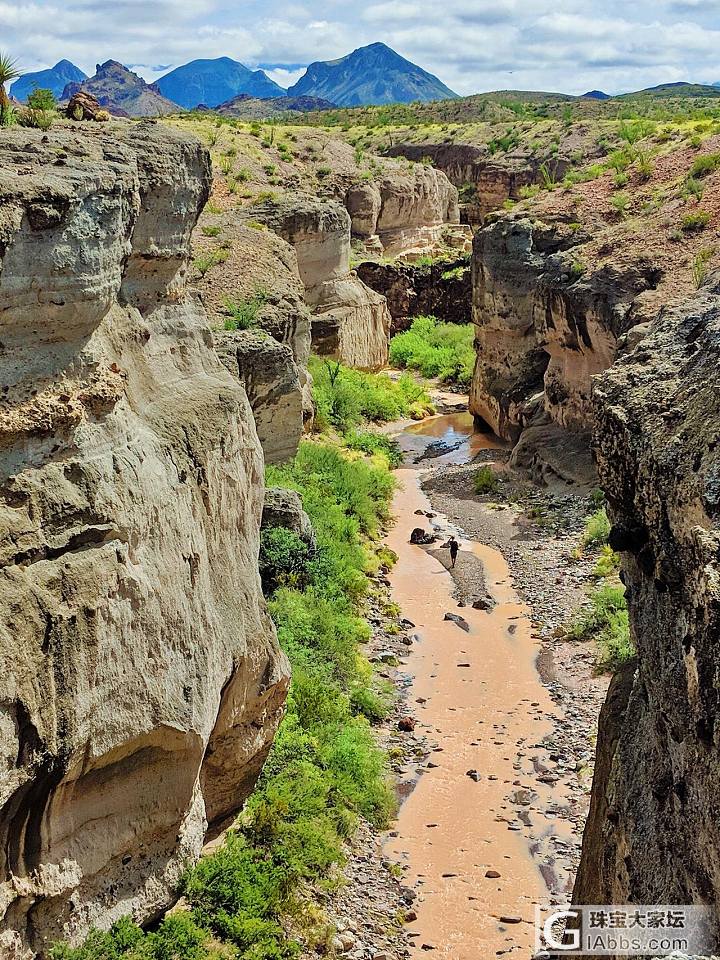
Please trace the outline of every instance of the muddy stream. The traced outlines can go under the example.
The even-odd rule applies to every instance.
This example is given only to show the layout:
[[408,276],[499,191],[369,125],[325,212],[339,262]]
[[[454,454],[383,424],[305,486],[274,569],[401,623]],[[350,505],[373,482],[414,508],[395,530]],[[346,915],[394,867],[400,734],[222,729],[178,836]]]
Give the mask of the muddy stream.
[[[385,843],[385,855],[406,867],[404,882],[416,888],[415,920],[408,925],[413,944],[412,955],[471,960],[508,953],[528,958],[533,953],[535,904],[549,899],[546,884],[531,853],[532,845],[567,832],[569,825],[554,816],[553,807],[563,800],[557,787],[539,781],[548,758],[541,744],[558,712],[535,667],[540,645],[532,637],[529,610],[517,596],[504,558],[496,549],[468,539],[444,517],[420,515],[432,512],[431,503],[420,487],[423,470],[446,463],[467,463],[480,450],[498,446],[493,436],[475,433],[468,414],[452,414],[411,426],[398,435],[408,465],[396,472],[399,485],[394,501],[395,524],[386,541],[399,557],[391,576],[393,598],[414,626],[415,641],[407,661],[400,669],[410,677],[409,702],[417,718],[417,728],[432,748],[418,780],[407,786],[399,815]],[[462,542],[457,564],[481,561],[486,591],[495,604],[488,611],[458,604],[457,588],[449,569],[449,551],[441,547],[452,533]],[[412,546],[408,540],[414,527],[421,527],[440,536],[433,547]],[[462,617],[465,625],[444,618],[447,613]],[[421,460],[424,449],[432,459]]]

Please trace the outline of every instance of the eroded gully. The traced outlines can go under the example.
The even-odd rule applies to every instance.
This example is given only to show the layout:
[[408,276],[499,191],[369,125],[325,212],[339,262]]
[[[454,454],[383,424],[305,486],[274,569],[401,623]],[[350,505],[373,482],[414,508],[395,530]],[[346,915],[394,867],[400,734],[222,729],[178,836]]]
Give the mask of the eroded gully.
[[[393,597],[414,627],[415,641],[404,669],[411,681],[410,703],[431,752],[421,774],[406,797],[384,848],[387,856],[404,866],[404,882],[416,888],[415,919],[408,925],[413,955],[469,960],[510,953],[529,958],[533,952],[535,903],[547,901],[548,891],[530,847],[549,836],[564,836],[570,827],[552,814],[563,799],[560,786],[544,784],[538,778],[549,758],[542,742],[560,713],[536,671],[539,644],[532,636],[530,610],[517,596],[505,559],[497,549],[463,537],[457,566],[481,562],[486,591],[495,605],[486,610],[458,604],[461,595],[449,570],[449,551],[409,544],[410,532],[417,526],[439,535],[438,548],[455,529],[447,519],[432,513],[431,504],[420,485],[424,467],[410,463],[440,437],[444,442],[432,464],[467,462],[482,448],[495,446],[492,438],[471,433],[467,414],[439,417],[399,434],[408,465],[396,472],[398,483],[393,509],[396,521],[386,541],[399,557],[390,579]],[[464,625],[444,618],[447,612],[463,618]],[[518,814],[518,804],[532,811]]]

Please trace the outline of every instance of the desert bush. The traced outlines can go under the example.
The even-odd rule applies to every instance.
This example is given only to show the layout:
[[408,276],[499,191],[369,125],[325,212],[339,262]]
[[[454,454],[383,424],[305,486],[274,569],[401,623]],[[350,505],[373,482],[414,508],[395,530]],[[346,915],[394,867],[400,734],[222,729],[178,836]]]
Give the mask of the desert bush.
[[682,230],[687,233],[692,232],[700,232],[706,227],[710,220],[710,212],[703,210],[698,210],[685,215],[682,219],[681,224]]
[[267,301],[267,293],[259,288],[251,297],[243,299],[235,299],[228,297],[223,298],[224,308],[229,315],[224,323],[224,329],[229,331],[234,330],[247,330],[257,325],[260,312]]
[[624,587],[620,585],[605,584],[594,591],[589,595],[590,607],[580,613],[570,628],[569,635],[574,639],[596,639],[599,648],[598,663],[601,669],[615,670],[635,654],[629,628],[629,621]]
[[418,317],[413,322],[409,330],[396,335],[391,339],[389,357],[391,364],[397,367],[418,370],[424,377],[437,377],[444,382],[467,386],[471,381],[475,362],[474,331],[472,326],[438,322],[434,317]]
[[582,542],[584,546],[597,546],[607,543],[611,528],[611,524],[604,507],[599,509],[589,517],[586,522],[582,538]]
[[410,416],[420,418],[433,410],[432,405],[426,389],[407,374],[394,381],[385,374],[373,374],[345,367],[338,363],[311,358],[310,368],[314,381],[314,397],[317,410],[315,424],[317,430],[321,432],[331,427],[344,433],[367,422],[382,423]]
[[496,475],[490,466],[484,465],[479,468],[476,472],[473,481],[473,487],[475,494],[484,495],[494,492],[498,484],[498,480]]
[[714,153],[712,154],[704,154],[696,157],[692,165],[689,176],[695,178],[702,178],[720,169],[720,153]]

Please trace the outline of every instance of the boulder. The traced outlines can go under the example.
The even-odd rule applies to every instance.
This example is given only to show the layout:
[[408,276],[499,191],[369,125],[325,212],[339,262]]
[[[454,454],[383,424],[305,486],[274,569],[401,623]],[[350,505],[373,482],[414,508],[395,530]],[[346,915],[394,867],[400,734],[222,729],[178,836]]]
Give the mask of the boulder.
[[265,493],[262,517],[262,529],[268,529],[283,527],[291,530],[310,546],[315,548],[315,535],[311,521],[304,509],[299,494],[293,490],[275,487],[266,489]]
[[74,93],[68,102],[65,113],[69,119],[78,121],[82,120],[105,121],[111,118],[106,109],[101,106],[96,98],[85,91],[80,90]]

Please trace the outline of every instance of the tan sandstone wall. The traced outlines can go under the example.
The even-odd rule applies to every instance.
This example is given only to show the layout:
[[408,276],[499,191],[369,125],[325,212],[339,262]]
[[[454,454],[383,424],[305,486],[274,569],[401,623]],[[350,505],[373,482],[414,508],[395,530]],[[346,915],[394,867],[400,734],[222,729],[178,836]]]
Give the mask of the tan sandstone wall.
[[184,288],[189,236],[210,187],[209,155],[196,141],[149,122],[54,130],[48,135],[25,129],[4,132],[0,152],[0,364],[5,391],[0,402],[0,752],[4,771],[0,784],[0,914],[5,951],[13,938],[38,950],[57,937],[80,938],[94,922],[104,925],[125,912],[147,921],[168,906],[183,865],[198,855],[209,823],[217,826],[243,802],[258,774],[282,711],[288,675],[261,594],[256,564],[263,497],[262,456],[245,392],[217,359],[204,312]]

